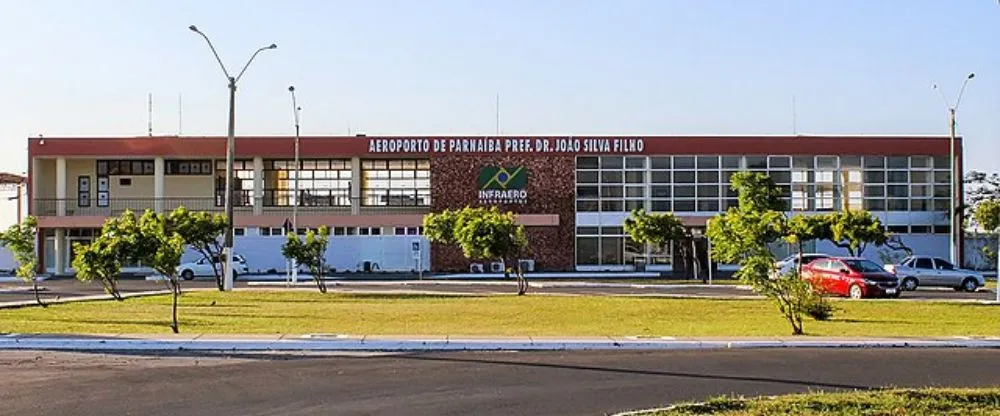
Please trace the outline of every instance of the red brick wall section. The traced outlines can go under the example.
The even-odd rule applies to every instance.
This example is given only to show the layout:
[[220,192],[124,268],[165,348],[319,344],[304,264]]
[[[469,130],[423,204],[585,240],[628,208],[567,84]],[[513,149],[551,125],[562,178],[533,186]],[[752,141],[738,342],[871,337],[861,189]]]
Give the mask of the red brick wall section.
[[[487,158],[473,155],[442,155],[431,158],[432,212],[438,212],[448,209],[460,209],[466,206],[489,206],[479,202],[476,180],[480,170],[485,167],[506,166],[523,166],[529,170],[526,186],[528,194],[527,204],[499,205],[500,210],[529,214],[558,214],[560,218],[558,227],[527,227],[529,253],[525,258],[535,259],[536,271],[570,271],[574,268],[575,198],[575,156],[557,156],[507,155]],[[475,262],[465,258],[457,247],[433,244],[431,250],[431,266],[434,271],[468,272],[470,263]]]

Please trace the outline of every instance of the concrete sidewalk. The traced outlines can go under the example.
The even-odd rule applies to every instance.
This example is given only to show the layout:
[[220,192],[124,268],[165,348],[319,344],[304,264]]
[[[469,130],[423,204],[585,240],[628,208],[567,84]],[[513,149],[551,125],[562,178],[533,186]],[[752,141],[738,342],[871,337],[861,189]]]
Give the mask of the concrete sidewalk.
[[154,335],[65,335],[7,334],[0,336],[0,350],[122,351],[232,351],[236,352],[315,351],[386,351],[409,352],[436,351],[508,351],[531,350],[537,351],[600,350],[689,350],[712,349],[787,348],[979,348],[1000,349],[1000,337],[978,338],[959,337],[949,338],[843,338],[808,337],[751,338],[593,337],[478,337],[456,336],[376,336],[321,334],[299,335],[212,335],[206,334]]

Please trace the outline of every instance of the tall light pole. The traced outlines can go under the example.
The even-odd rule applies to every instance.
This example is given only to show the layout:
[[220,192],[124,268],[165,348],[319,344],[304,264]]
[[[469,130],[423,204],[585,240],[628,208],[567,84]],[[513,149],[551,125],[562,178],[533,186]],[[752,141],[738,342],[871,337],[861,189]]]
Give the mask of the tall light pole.
[[[294,86],[289,86],[288,90],[291,95],[293,107],[295,133],[294,142],[294,164],[295,168],[294,172],[293,185],[294,192],[292,216],[292,227],[297,234],[297,216],[299,201],[299,187],[300,165],[300,116],[299,118],[301,108],[297,104]],[[297,283],[297,276],[298,266],[296,261],[292,259],[292,279],[293,283]]]
[[934,84],[934,89],[938,91],[945,105],[949,112],[949,133],[950,155],[950,202],[949,206],[950,228],[949,236],[950,244],[950,261],[958,267],[962,266],[955,263],[960,257],[957,252],[956,247],[961,225],[957,218],[956,208],[957,192],[961,178],[956,173],[957,166],[956,159],[957,124],[956,113],[965,89],[968,83],[976,75],[970,72],[964,80],[954,105],[950,104],[939,86]]
[[256,56],[262,51],[277,48],[276,43],[257,49],[235,77],[230,75],[209,38],[194,25],[190,25],[189,29],[203,37],[207,43],[228,81],[229,95],[229,106],[228,129],[226,152],[226,169],[224,202],[227,221],[227,227],[224,238],[223,256],[225,260],[224,267],[224,278],[223,289],[228,291],[233,289],[233,278],[232,261],[234,232],[233,207],[233,181],[235,118],[235,99],[236,85]]

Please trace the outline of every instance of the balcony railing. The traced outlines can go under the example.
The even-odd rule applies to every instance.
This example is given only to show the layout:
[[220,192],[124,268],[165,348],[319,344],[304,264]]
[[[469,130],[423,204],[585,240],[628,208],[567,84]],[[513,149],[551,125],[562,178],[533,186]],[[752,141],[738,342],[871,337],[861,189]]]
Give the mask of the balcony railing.
[[[75,199],[34,199],[31,213],[36,216],[58,216],[62,207],[65,207],[65,216],[118,216],[127,209],[140,214],[148,209],[156,209],[160,202],[165,213],[182,206],[191,211],[224,212],[223,198],[203,197],[191,197],[189,198],[114,198],[100,202],[91,199],[89,206],[80,206],[79,201]],[[380,205],[366,205],[373,202],[370,198],[338,198],[336,199],[303,199],[298,208],[299,215],[352,215],[352,205],[359,207],[357,213],[361,215],[409,214],[422,214],[430,212],[430,207],[411,200],[392,200]],[[278,201],[260,198],[261,215],[290,215],[294,209],[291,205],[277,205]],[[234,214],[240,216],[254,214],[253,197],[234,198]]]

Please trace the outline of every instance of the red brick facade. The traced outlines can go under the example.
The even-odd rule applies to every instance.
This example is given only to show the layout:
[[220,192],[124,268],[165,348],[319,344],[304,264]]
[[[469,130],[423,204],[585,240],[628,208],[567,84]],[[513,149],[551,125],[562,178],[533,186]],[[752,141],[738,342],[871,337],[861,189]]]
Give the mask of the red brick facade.
[[[432,197],[432,212],[439,212],[446,209],[458,209],[468,206],[489,206],[479,201],[476,179],[482,168],[501,166],[523,166],[528,172],[526,187],[528,194],[527,202],[523,204],[505,204],[497,206],[502,210],[528,214],[559,214],[559,225],[554,227],[528,227],[529,253],[524,258],[535,259],[536,270],[555,271],[569,271],[574,269],[575,197],[575,157],[567,155],[548,155],[544,157],[528,155],[498,155],[494,157],[471,155],[439,155],[431,159]],[[468,271],[471,260],[466,259],[458,248],[433,244],[431,251],[431,264],[434,271]]]

